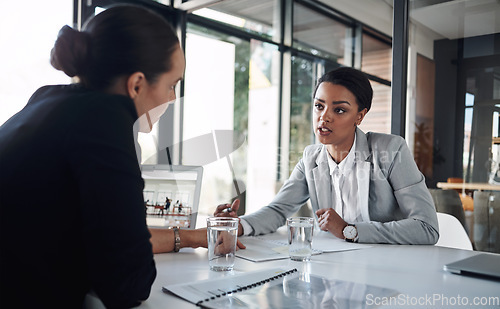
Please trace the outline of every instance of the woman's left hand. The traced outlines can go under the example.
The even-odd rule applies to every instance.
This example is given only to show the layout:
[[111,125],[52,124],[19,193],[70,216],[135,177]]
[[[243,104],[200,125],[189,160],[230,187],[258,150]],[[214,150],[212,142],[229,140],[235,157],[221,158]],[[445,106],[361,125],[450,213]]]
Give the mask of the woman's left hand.
[[344,239],[343,230],[347,224],[336,212],[333,208],[326,209],[320,209],[315,212],[318,217],[318,222],[320,229],[324,231],[328,231],[334,235],[339,238]]

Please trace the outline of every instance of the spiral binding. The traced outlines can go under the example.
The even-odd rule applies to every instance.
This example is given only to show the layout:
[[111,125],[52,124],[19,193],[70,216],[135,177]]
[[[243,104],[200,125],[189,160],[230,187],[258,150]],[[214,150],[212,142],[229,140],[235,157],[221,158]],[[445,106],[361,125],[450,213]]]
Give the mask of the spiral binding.
[[295,268],[288,271],[283,272],[275,276],[270,277],[260,281],[229,291],[224,292],[220,294],[215,295],[200,301],[196,303],[197,306],[201,306],[203,302],[208,302],[217,298],[231,294],[239,292],[259,286],[269,282],[280,278],[298,271],[296,268]]

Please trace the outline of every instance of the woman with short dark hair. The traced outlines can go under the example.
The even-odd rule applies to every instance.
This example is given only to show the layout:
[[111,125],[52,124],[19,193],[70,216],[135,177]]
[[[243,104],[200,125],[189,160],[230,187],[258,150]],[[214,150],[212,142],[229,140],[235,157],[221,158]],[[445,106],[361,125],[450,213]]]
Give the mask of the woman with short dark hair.
[[[286,223],[286,218],[297,212],[301,206],[309,200],[320,228],[346,241],[368,243],[413,244],[436,244],[439,235],[436,211],[432,198],[426,186],[424,177],[419,171],[403,138],[394,135],[369,132],[365,134],[358,127],[371,107],[373,91],[369,81],[365,74],[352,68],[342,67],[325,74],[319,79],[313,95],[313,130],[320,144],[307,146],[302,158],[296,166],[291,175],[272,202],[255,213],[240,217],[239,235],[255,235],[272,232]],[[235,216],[239,204],[236,200],[232,205],[219,205],[213,215],[219,216]],[[233,211],[222,211],[231,206]]]

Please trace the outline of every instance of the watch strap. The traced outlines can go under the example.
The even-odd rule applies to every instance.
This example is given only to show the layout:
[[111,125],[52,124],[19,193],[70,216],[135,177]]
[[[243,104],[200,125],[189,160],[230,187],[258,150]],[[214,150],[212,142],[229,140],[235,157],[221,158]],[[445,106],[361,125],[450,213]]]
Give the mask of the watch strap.
[[174,235],[174,252],[179,252],[180,248],[180,241],[179,228],[177,227],[173,227]]

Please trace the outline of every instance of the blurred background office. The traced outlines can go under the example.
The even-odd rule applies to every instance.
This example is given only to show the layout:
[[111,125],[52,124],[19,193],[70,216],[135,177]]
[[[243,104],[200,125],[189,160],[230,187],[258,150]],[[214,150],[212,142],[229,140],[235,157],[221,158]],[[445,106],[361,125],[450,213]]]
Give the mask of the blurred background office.
[[[474,208],[479,209],[476,221],[480,225],[476,249],[497,251],[500,240],[500,202],[495,194],[496,187],[470,189],[467,184],[500,184],[500,174],[496,174],[500,163],[500,2],[496,0],[152,0],[121,1],[117,0],[88,0],[1,1],[0,9],[0,124],[22,108],[35,90],[42,85],[72,82],[65,75],[49,66],[49,54],[59,30],[65,23],[79,29],[88,17],[116,3],[133,3],[145,6],[165,16],[177,27],[187,59],[185,79],[176,89],[181,100],[170,107],[150,136],[140,136],[143,164],[167,163],[167,157],[157,154],[159,145],[171,145],[170,163],[205,166],[199,213],[211,214],[216,204],[224,203],[239,195],[249,213],[269,202],[300,158],[304,147],[315,142],[311,119],[311,95],[316,79],[325,72],[341,65],[355,67],[368,74],[374,89],[374,106],[361,125],[361,130],[398,134],[405,138],[430,189],[442,192],[440,184],[456,179],[464,185],[456,191],[465,215],[462,222],[474,241]],[[234,140],[212,142],[234,146],[227,156],[218,156],[209,162],[199,162],[204,147],[191,145],[206,145],[197,138],[215,130],[231,130],[235,132]],[[480,196],[474,204],[474,194]]]

